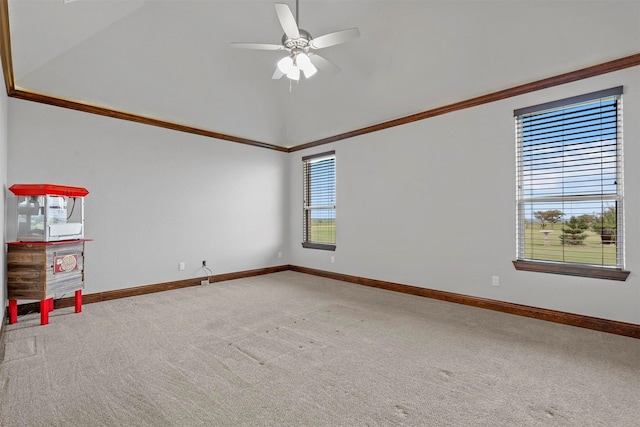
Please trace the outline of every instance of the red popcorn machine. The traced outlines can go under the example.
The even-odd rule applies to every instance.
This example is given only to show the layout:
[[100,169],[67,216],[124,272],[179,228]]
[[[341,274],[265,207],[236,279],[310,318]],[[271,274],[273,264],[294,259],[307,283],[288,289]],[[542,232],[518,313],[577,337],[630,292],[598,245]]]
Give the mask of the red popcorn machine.
[[76,314],[82,311],[82,290],[84,286],[84,244],[87,240],[84,236],[84,198],[89,192],[85,188],[48,184],[15,184],[8,189],[17,196],[18,225],[16,241],[8,243],[7,254],[7,285],[9,305],[9,324],[17,323],[17,299],[40,300],[41,325],[48,324],[49,313],[54,307],[54,297],[60,298],[71,292],[75,293],[74,301]]

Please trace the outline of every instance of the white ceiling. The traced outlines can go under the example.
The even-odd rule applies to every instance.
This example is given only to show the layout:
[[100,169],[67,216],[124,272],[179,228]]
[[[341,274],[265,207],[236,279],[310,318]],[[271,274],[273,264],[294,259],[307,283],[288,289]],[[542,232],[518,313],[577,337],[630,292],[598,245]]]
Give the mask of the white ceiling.
[[286,147],[294,146],[626,56],[640,52],[640,0],[569,1],[509,0],[498,1],[300,0],[300,26],[315,36],[351,27],[359,27],[362,37],[319,53],[343,69],[336,75],[320,73],[291,87],[288,79],[272,80],[271,76],[283,52],[232,49],[230,42],[279,43],[282,33],[273,5],[277,1],[295,7],[294,0],[78,0],[66,4],[63,0],[8,0],[15,83],[19,88]]

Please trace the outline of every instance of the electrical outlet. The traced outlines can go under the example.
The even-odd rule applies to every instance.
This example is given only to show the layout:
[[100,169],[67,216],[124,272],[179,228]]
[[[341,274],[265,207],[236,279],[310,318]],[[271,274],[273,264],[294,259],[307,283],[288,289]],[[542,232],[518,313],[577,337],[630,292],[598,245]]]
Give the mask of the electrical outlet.
[[184,271],[185,269],[185,262],[179,262],[179,267],[178,265],[179,271]]
[[203,260],[202,263],[202,267],[206,267],[206,260]]
[[500,287],[500,283],[499,276],[492,276],[492,286]]
[[208,279],[206,280],[201,280],[200,284],[203,285],[208,285],[210,283]]
[[331,256],[330,259],[331,263],[335,263],[335,256]]
[[278,254],[278,258],[282,258],[282,252],[279,251]]

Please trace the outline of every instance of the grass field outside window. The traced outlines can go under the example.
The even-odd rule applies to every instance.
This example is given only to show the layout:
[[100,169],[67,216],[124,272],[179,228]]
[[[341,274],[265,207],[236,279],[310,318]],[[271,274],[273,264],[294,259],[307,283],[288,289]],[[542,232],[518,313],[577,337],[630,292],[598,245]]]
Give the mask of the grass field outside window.
[[524,251],[525,259],[587,264],[609,266],[615,267],[617,263],[616,261],[617,251],[615,244],[602,244],[600,235],[590,230],[586,231],[587,237],[582,245],[563,245],[559,237],[563,234],[562,226],[558,224],[555,228],[547,226],[546,230],[549,230],[548,237],[548,241],[546,241],[540,224],[527,224],[524,234]]

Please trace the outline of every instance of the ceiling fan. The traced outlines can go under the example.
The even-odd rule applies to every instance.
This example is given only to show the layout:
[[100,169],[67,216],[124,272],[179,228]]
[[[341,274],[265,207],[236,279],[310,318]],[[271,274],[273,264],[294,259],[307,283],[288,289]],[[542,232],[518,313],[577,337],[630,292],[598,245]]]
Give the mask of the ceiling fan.
[[360,33],[357,28],[351,28],[323,35],[315,38],[311,36],[309,32],[299,28],[298,11],[298,0],[296,0],[296,14],[295,18],[287,4],[281,3],[275,3],[276,14],[284,31],[280,44],[242,43],[230,43],[234,47],[239,48],[265,50],[285,50],[289,54],[277,62],[277,67],[271,79],[279,79],[285,76],[292,80],[298,81],[302,72],[307,79],[314,75],[318,69],[332,73],[339,72],[340,68],[328,60],[313,51],[340,44],[359,37]]

